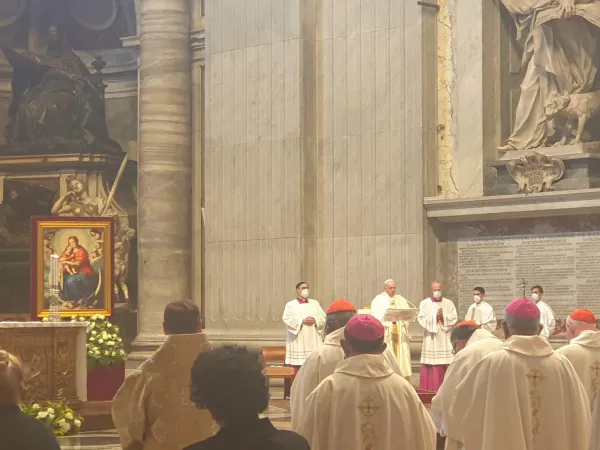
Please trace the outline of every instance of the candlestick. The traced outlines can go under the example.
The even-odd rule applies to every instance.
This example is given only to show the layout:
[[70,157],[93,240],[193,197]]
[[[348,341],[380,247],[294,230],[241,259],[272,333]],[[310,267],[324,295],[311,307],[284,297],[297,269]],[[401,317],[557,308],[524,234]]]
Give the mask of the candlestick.
[[49,284],[50,289],[58,289],[59,285],[59,258],[57,254],[53,253],[50,257],[51,258]]

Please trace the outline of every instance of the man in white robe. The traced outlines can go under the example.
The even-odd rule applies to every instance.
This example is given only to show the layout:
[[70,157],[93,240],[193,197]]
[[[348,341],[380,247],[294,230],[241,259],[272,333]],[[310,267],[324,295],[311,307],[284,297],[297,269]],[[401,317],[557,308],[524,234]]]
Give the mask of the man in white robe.
[[372,315],[382,322],[386,330],[386,334],[385,341],[388,347],[394,354],[403,372],[408,379],[412,375],[410,346],[410,334],[408,330],[410,322],[388,322],[384,321],[385,312],[390,308],[401,309],[408,309],[412,307],[406,299],[401,296],[396,294],[395,282],[390,279],[385,281],[384,286],[384,292],[378,295],[372,300],[370,312]]
[[546,339],[553,335],[555,331],[555,324],[556,326],[555,316],[552,309],[547,303],[543,301],[543,288],[538,285],[531,288],[531,299],[535,302],[539,309],[541,314],[540,322],[543,327],[542,331],[540,335]]
[[[455,356],[447,371],[443,382],[436,396],[433,398],[430,413],[441,435],[447,436],[447,419],[452,401],[457,387],[466,376],[470,369],[486,355],[502,347],[502,341],[473,321],[467,321],[457,324],[451,334],[451,341],[455,352]],[[446,450],[461,448],[460,444],[447,437]]]
[[399,449],[422,450],[436,450],[436,432],[431,418],[409,382],[392,370],[383,357],[385,329],[379,320],[368,314],[358,314],[348,321],[341,344],[347,358],[336,366],[334,374],[326,378],[309,397],[297,431],[308,440],[311,450],[395,450]]
[[571,362],[584,386],[589,398],[590,404],[590,408],[592,408],[598,395],[600,387],[600,330],[597,329],[597,323],[596,318],[592,312],[586,309],[577,309],[568,316],[566,327],[569,344],[558,349],[557,352],[563,355]]
[[421,301],[418,316],[418,322],[424,329],[422,349],[419,388],[426,391],[437,392],[444,378],[445,373],[453,358],[452,347],[450,340],[450,333],[457,320],[457,311],[452,301],[443,297],[441,282],[432,282],[432,296]]
[[595,401],[593,406],[592,423],[592,434],[590,440],[590,445],[589,450],[600,450],[600,395],[598,395]]
[[473,321],[491,333],[495,332],[497,326],[497,322],[494,310],[491,304],[490,304],[484,300],[485,294],[485,289],[482,287],[475,287],[473,291],[474,303],[469,308],[464,321]]
[[554,352],[548,341],[540,336],[540,311],[531,300],[523,298],[514,301],[507,307],[503,327],[507,339],[500,350],[490,353],[472,368],[458,387],[450,409],[447,432],[450,438],[463,443],[465,450],[588,450],[591,420],[587,395],[573,367],[565,357]]
[[[305,400],[324,379],[333,374],[337,364],[344,360],[344,353],[340,343],[344,336],[344,328],[346,324],[356,313],[356,308],[351,303],[344,299],[340,299],[333,302],[328,309],[325,330],[326,335],[323,346],[312,353],[307,359],[299,371],[292,386],[290,399],[291,413],[291,429],[296,430],[299,425],[299,421],[306,404]],[[394,355],[388,347],[383,353],[385,359],[395,373],[404,376],[398,364]]]

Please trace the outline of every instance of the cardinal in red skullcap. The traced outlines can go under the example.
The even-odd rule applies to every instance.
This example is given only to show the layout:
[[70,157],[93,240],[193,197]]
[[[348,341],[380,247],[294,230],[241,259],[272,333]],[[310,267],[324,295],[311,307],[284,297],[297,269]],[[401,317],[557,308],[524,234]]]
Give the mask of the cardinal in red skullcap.
[[410,383],[392,369],[383,355],[385,348],[385,328],[379,320],[370,314],[360,314],[352,317],[344,327],[344,337],[341,342],[346,358],[338,363],[333,374],[323,380],[306,400],[302,416],[294,429],[308,440],[311,449],[322,450],[363,450],[367,448],[382,450],[408,449],[415,450],[436,450],[436,431],[430,417]]
[[[306,360],[296,377],[292,386],[290,401],[292,416],[292,429],[298,425],[298,420],[302,416],[306,398],[319,384],[325,378],[333,374],[335,367],[345,358],[340,342],[344,336],[344,328],[350,319],[356,315],[356,307],[346,299],[338,299],[331,303],[327,311],[325,330],[325,339],[322,347],[312,353]],[[386,349],[383,353],[385,359],[394,372],[400,373],[400,369],[390,349]]]
[[[503,327],[507,338],[502,346],[479,360],[468,372],[455,390],[443,431],[449,440],[462,443],[465,449],[504,450],[508,449],[555,450],[573,449],[588,450],[591,427],[588,396],[573,366],[567,359],[555,352],[549,342],[540,335],[542,328],[540,323],[541,313],[535,302],[525,297],[513,301],[506,307]],[[468,346],[457,355],[457,359],[470,350]],[[560,408],[556,404],[557,394],[560,398]],[[503,420],[493,420],[499,413]]]
[[[557,352],[565,356],[571,362],[584,386],[588,394],[591,409],[598,395],[600,378],[600,332],[597,328],[597,320],[593,312],[584,308],[573,311],[567,319],[566,327],[569,344],[558,349]],[[594,371],[597,365],[597,375]],[[596,425],[600,428],[600,422]]]

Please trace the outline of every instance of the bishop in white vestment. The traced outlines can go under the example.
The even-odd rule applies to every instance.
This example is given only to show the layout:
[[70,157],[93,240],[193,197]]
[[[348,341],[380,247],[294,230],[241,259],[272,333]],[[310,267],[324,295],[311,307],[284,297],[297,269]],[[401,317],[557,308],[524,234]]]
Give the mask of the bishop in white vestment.
[[485,295],[485,291],[483,287],[476,287],[473,292],[474,296],[474,303],[471,304],[465,317],[465,321],[474,321],[482,327],[492,333],[496,330],[497,322],[494,310],[491,304],[490,304],[484,300]]
[[403,309],[407,309],[412,308],[408,301],[400,295],[396,295],[395,290],[395,282],[392,280],[387,280],[384,284],[384,292],[378,295],[372,300],[370,312],[372,315],[382,322],[386,330],[386,334],[385,341],[388,347],[394,354],[405,377],[412,376],[410,345],[410,334],[408,330],[410,322],[388,322],[384,321],[385,312],[390,308]]
[[419,312],[417,320],[424,330],[421,358],[421,364],[419,388],[431,392],[437,392],[444,378],[445,373],[453,358],[453,351],[450,339],[450,333],[457,320],[457,311],[452,301],[442,297],[441,283],[435,281],[432,285],[433,296],[420,302]]
[[[432,402],[430,413],[441,435],[447,437],[447,420],[451,404],[458,386],[466,376],[470,369],[486,355],[502,347],[502,341],[474,322],[468,321],[456,325],[451,334],[451,341],[456,351],[455,356],[447,371],[443,382]],[[452,442],[452,438],[446,438],[446,450],[462,448],[457,442]]]
[[[349,319],[356,314],[356,307],[346,300],[340,299],[333,302],[327,310],[327,318],[325,330],[326,335],[323,346],[312,353],[307,359],[299,371],[292,386],[290,402],[291,410],[291,429],[295,431],[298,427],[300,418],[306,405],[306,399],[312,392],[324,379],[333,374],[336,367],[344,358],[344,353],[340,343],[344,336],[344,328]],[[386,361],[396,374],[404,376],[398,364],[394,355],[388,347],[382,352]]]
[[285,307],[282,320],[285,325],[287,330],[286,337],[286,352],[285,363],[295,368],[296,372],[300,368],[311,353],[315,350],[321,347],[323,341],[322,334],[326,318],[325,314],[317,300],[309,299],[308,283],[302,282],[297,284],[297,298],[288,302]]
[[591,426],[591,420],[587,395],[573,367],[565,357],[554,352],[547,340],[539,336],[540,328],[540,311],[530,299],[519,299],[511,303],[506,309],[505,321],[503,325],[507,339],[500,350],[490,353],[472,368],[458,387],[450,409],[448,424],[448,436],[456,441],[463,442],[465,450],[588,450]]
[[596,326],[596,318],[592,312],[586,309],[578,309],[571,313],[567,320],[567,333],[569,344],[558,349],[557,352],[563,355],[570,361],[583,384],[589,398],[591,410],[600,391],[600,331]]
[[547,339],[554,334],[556,322],[554,313],[549,304],[543,301],[543,288],[540,286],[534,286],[531,291],[532,292],[531,299],[535,302],[539,309],[541,314],[540,318],[540,322],[543,327],[542,331],[540,335]]
[[384,339],[385,331],[383,325],[370,314],[354,316],[345,327],[344,337],[341,344],[347,359],[338,364],[333,375],[326,378],[306,400],[307,404],[297,431],[308,440],[311,450],[400,450],[436,450],[436,432],[432,421],[415,391],[406,379],[394,373],[381,354],[385,346]]

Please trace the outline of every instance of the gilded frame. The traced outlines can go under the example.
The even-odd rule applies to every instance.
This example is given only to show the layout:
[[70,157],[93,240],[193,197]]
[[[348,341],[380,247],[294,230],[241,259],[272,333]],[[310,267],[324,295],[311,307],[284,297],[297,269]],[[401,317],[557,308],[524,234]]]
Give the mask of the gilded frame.
[[[113,279],[115,223],[114,218],[48,217],[31,217],[31,315],[33,320],[49,316],[50,310],[50,302],[58,304],[60,317],[81,316],[91,316],[97,314],[111,315],[113,307]],[[52,275],[51,253],[55,255],[57,279],[56,289],[51,289],[50,279]]]

